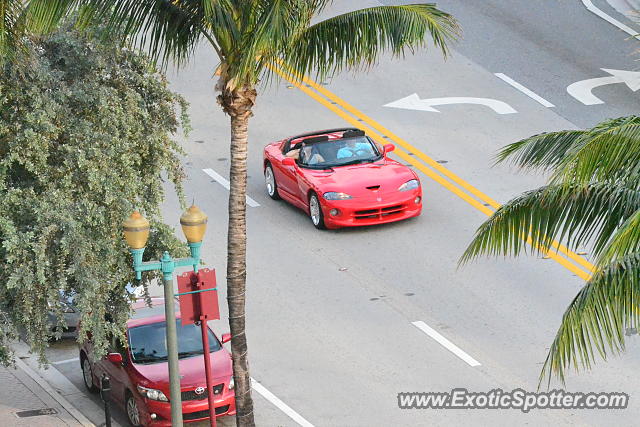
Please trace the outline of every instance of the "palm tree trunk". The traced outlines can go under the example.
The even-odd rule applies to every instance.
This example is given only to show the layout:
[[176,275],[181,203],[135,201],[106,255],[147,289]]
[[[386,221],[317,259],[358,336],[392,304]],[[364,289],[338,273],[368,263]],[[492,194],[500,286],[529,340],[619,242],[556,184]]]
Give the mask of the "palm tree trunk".
[[218,99],[223,109],[231,118],[231,155],[228,234],[227,275],[227,296],[230,330],[232,337],[231,343],[235,388],[236,412],[237,427],[255,427],[248,360],[248,349],[245,331],[246,254],[246,200],[248,125],[257,92],[252,88],[245,87],[234,90],[224,90]]

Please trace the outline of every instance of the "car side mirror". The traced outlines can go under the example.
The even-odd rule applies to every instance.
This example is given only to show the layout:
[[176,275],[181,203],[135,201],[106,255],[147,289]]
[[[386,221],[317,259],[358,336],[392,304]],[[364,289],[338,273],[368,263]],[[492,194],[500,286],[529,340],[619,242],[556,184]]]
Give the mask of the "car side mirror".
[[283,165],[286,166],[295,166],[295,159],[291,157],[285,157],[282,162]]
[[107,359],[112,363],[118,365],[123,363],[123,359],[121,354],[119,353],[110,353],[107,355]]
[[391,144],[387,144],[383,147],[384,150],[384,154],[386,154],[395,150],[395,145]]
[[221,337],[221,341],[223,344],[229,342],[231,340],[232,336],[230,333],[223,333]]

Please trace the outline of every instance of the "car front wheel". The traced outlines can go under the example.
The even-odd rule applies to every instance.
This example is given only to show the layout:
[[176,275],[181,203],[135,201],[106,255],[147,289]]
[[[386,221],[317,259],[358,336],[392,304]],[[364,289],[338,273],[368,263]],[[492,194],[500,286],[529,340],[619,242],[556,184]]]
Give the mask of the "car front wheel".
[[129,423],[133,426],[137,427],[141,425],[140,420],[140,414],[138,406],[135,398],[131,392],[127,392],[126,403],[126,410]]
[[312,222],[314,226],[318,229],[325,229],[324,219],[320,202],[316,193],[312,193],[309,198],[309,214]]

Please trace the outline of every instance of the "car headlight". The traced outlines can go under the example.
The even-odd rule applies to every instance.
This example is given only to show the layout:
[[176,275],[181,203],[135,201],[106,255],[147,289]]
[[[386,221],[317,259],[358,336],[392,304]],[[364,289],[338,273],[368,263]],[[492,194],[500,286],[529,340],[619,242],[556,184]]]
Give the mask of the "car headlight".
[[231,375],[229,385],[229,389],[232,390],[234,389],[235,385],[234,377],[232,376]]
[[160,390],[149,388],[148,388],[138,385],[137,388],[141,395],[151,400],[161,401],[168,402],[168,400],[164,393]]
[[327,192],[322,196],[327,200],[343,200],[350,199],[353,197],[350,195],[345,193],[337,192]]
[[413,179],[408,181],[401,185],[398,189],[400,191],[406,191],[418,188],[420,185],[419,181],[417,179]]

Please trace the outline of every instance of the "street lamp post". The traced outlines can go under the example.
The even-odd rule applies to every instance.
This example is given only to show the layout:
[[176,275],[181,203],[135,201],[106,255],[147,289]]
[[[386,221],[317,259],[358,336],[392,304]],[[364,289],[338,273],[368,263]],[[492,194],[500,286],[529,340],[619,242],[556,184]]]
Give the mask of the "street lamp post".
[[[159,261],[149,261],[143,262],[142,259],[149,233],[149,222],[136,210],[123,224],[125,237],[133,257],[133,266],[136,273],[136,279],[140,280],[142,271],[162,270],[163,277],[166,326],[166,335],[169,369],[171,417],[173,426],[182,426],[182,405],[178,358],[177,337],[174,306],[173,274],[176,267],[191,266],[197,272],[200,259],[200,251],[204,234],[206,230],[207,216],[193,204],[180,218],[181,227],[187,239],[192,257],[173,259],[166,250]],[[210,409],[213,414],[215,415],[214,409]]]

